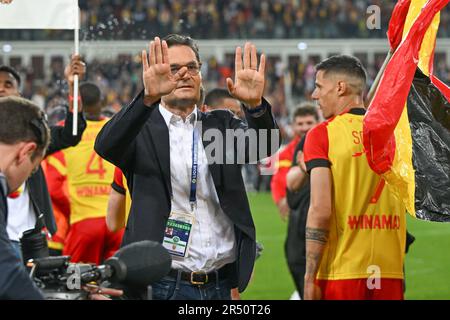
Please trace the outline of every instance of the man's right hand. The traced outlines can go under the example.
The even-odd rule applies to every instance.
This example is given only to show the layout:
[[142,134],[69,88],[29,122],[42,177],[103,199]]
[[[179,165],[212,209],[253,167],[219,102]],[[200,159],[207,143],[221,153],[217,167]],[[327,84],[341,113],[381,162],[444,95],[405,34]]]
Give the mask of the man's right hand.
[[144,95],[144,104],[149,106],[158,101],[161,97],[170,93],[176,88],[177,82],[187,73],[187,67],[183,67],[174,74],[172,74],[169,61],[168,46],[166,41],[161,41],[159,37],[155,37],[154,41],[151,41],[149,47],[149,55],[144,49],[142,52],[143,73]]
[[314,280],[305,279],[304,288],[304,300],[321,300],[322,298],[321,288],[314,283]]
[[282,220],[283,221],[287,221],[287,220],[289,216],[290,210],[289,206],[287,202],[287,198],[285,197],[284,196],[277,204],[278,209],[279,211],[280,217]]
[[75,55],[72,55],[70,63],[65,67],[64,74],[65,78],[69,85],[69,90],[71,93],[73,92],[74,78],[75,75],[78,75],[80,81],[83,79],[86,72],[86,65],[82,60],[80,55],[79,55],[73,54]]

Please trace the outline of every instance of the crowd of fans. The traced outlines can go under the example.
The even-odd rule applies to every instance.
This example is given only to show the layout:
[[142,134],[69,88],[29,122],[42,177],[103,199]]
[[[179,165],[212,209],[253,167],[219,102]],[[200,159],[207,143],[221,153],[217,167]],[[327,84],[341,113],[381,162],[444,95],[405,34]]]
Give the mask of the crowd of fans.
[[[249,0],[137,0],[133,1],[113,0],[80,0],[82,37],[86,40],[148,39],[153,36],[174,33],[188,34],[197,39],[302,38],[384,38],[395,1],[379,0],[266,0],[259,1]],[[30,40],[52,39],[57,40],[72,39],[72,32],[52,30],[43,31],[31,30],[0,30],[0,39],[9,40],[15,39]],[[442,10],[439,37],[450,37],[450,9]],[[373,5],[379,6],[379,29],[368,29],[367,20],[375,12],[367,9]]]
[[[288,65],[284,65],[279,57],[268,57],[266,67],[266,87],[264,95],[272,104],[274,114],[280,127],[283,141],[288,142],[292,137],[293,132],[290,125],[292,113],[295,108],[300,102],[311,100],[311,95],[315,85],[315,66],[321,58],[317,56],[310,56],[305,62],[299,57],[290,57]],[[87,69],[86,80],[97,84],[102,91],[104,104],[103,112],[105,116],[110,117],[123,107],[129,104],[135,95],[142,89],[141,68],[140,56],[120,56],[115,59],[87,61]],[[38,79],[35,74],[33,66],[14,66],[19,72],[24,80],[21,88],[23,96],[32,100],[47,112],[50,122],[54,124],[65,118],[67,102],[67,90],[63,75],[64,71],[64,65],[61,58],[52,61],[49,76],[44,79]],[[203,84],[207,91],[217,87],[226,88],[225,78],[234,76],[234,58],[230,55],[220,64],[214,56],[204,60],[202,67]],[[450,84],[450,69],[443,54],[437,54],[434,63],[434,73],[445,83]],[[245,181],[251,181],[250,190],[269,190],[270,178],[253,173]],[[375,59],[375,64],[368,64],[364,57],[359,57],[367,69],[369,89],[384,60],[384,56],[380,56]]]
[[[266,86],[265,97],[272,103],[274,113],[282,127],[286,126],[285,134],[289,136],[289,114],[298,103],[309,100],[314,89],[314,67],[321,58],[317,56],[311,56],[305,62],[299,57],[290,57],[288,65],[284,65],[279,57],[268,57],[266,67]],[[141,71],[142,73],[140,58],[136,56],[120,56],[115,59],[107,60],[97,60],[87,61],[87,80],[96,83],[101,89],[104,96],[105,114],[111,115],[127,105],[142,88]],[[22,91],[24,96],[33,100],[49,112],[62,106],[66,98],[65,83],[63,79],[64,66],[62,61],[54,60],[51,65],[50,77],[42,81],[35,78],[33,66],[15,66],[25,80],[23,84]],[[219,63],[214,56],[204,60],[202,68],[203,81],[206,91],[217,87],[226,88],[225,78],[234,76],[234,59],[230,54],[223,63]],[[436,55],[434,73],[445,83],[450,84],[450,68],[446,63],[444,55]],[[385,58],[381,56],[376,58],[374,64],[368,64],[364,57],[360,57],[368,72],[368,87],[370,87]]]

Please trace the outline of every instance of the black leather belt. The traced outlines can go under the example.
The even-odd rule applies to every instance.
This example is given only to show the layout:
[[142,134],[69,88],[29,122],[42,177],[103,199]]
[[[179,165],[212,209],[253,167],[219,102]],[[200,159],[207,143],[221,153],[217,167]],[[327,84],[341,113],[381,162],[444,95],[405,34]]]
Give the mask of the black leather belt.
[[[227,265],[216,271],[218,272],[212,271],[207,273],[203,271],[197,271],[189,272],[181,271],[181,280],[189,282],[193,285],[204,285],[208,283],[215,282],[217,279],[217,275],[219,280],[224,279],[228,277],[228,270]],[[168,276],[176,280],[178,278],[178,274],[179,270],[171,269],[167,276]]]

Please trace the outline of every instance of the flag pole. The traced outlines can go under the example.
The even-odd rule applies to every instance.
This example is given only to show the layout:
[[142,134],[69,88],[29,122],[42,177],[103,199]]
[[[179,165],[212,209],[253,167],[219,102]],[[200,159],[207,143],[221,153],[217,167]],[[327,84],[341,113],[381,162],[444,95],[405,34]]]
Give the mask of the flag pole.
[[366,109],[370,104],[372,100],[379,85],[382,75],[383,75],[386,68],[394,53],[392,49],[388,52],[388,53],[381,68],[380,69],[370,89],[367,95],[366,102]]
[[[79,94],[79,79],[78,75],[74,75],[74,85],[73,108],[73,128],[72,132],[73,136],[77,136],[78,118],[78,104],[79,98],[78,100]],[[78,55],[79,53],[79,37],[80,17],[79,12],[78,1],[76,1],[76,22],[74,32],[74,46],[75,54]]]

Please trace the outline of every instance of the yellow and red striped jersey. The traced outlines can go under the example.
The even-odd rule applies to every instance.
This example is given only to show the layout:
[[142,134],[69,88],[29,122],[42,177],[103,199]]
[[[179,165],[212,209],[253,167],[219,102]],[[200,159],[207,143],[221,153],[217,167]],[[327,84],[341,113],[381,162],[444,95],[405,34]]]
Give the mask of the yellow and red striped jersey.
[[130,213],[131,203],[131,197],[130,193],[128,189],[127,182],[125,175],[123,173],[120,168],[116,167],[115,167],[113,184],[111,184],[112,188],[121,194],[125,196],[125,224],[128,219],[129,211]]
[[406,229],[405,206],[393,193],[383,179],[371,170],[368,164],[364,150],[362,138],[362,125],[364,109],[353,109],[348,112],[337,116],[317,126],[307,134],[304,150],[304,156],[308,171],[316,167],[330,167],[332,175],[332,213],[330,223],[329,239],[324,251],[317,278],[330,280],[367,278],[372,275],[373,270],[379,270],[381,278],[403,278],[403,262],[405,245]]
[[94,142],[99,132],[108,119],[97,121],[87,121],[87,126],[78,145],[62,150],[47,157],[48,166],[52,167],[56,170],[51,170],[51,174],[65,178],[63,179],[53,176],[47,178],[55,181],[66,180],[68,200],[70,204],[70,224],[89,218],[106,217],[108,200],[111,188],[110,183],[114,175],[114,166],[100,157],[94,150]]

